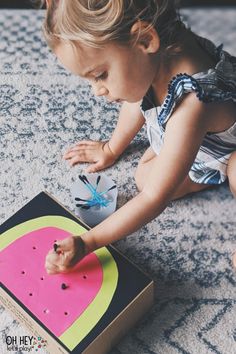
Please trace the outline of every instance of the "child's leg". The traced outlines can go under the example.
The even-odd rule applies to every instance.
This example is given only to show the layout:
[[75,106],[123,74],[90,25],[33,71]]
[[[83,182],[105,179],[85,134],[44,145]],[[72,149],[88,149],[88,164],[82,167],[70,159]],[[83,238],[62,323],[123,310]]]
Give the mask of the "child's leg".
[[236,198],[236,150],[231,156],[229,160],[227,170],[227,174],[229,182],[229,186],[231,191],[235,198]]
[[[236,198],[236,152],[234,152],[230,157],[227,169],[227,174],[229,182],[229,186],[231,191],[235,198]],[[236,252],[235,252],[232,260],[234,268],[236,269]]]
[[[152,167],[154,159],[158,159],[158,157],[151,147],[149,147],[141,158],[136,171],[135,175],[135,179],[137,187],[139,191],[142,191],[144,184],[147,179],[149,172]],[[190,193],[191,193],[203,190],[210,187],[210,185],[205,184],[195,183],[188,177],[190,176],[186,176],[185,180],[183,182],[178,188],[174,194],[172,200],[174,200],[182,197]]]

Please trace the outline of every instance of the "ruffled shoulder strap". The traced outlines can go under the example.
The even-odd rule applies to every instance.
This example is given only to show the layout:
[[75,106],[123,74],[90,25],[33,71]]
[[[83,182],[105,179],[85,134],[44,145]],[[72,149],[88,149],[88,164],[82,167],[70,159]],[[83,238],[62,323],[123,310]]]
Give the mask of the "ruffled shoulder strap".
[[[191,92],[195,92],[197,97],[204,103],[225,101],[230,100],[236,101],[236,80],[234,80],[233,76],[227,78],[226,75],[222,75],[222,71],[218,69],[210,69],[206,72],[197,74],[192,76],[185,73],[183,74],[181,73],[175,76],[170,82],[168,86],[168,93],[160,109],[158,117],[158,121],[161,128],[164,132],[165,126],[175,107],[179,100],[186,94]],[[235,73],[235,69],[231,67],[231,72]],[[224,64],[229,64],[229,62]],[[231,59],[230,63],[232,63]]]
[[168,93],[161,107],[160,112],[158,118],[159,123],[161,127],[164,126],[167,121],[172,113],[177,103],[183,95],[192,92],[196,92],[197,97],[201,100],[204,100],[204,93],[202,88],[199,84],[198,81],[191,76],[185,73],[184,74],[180,73],[175,76],[170,82],[168,86]]

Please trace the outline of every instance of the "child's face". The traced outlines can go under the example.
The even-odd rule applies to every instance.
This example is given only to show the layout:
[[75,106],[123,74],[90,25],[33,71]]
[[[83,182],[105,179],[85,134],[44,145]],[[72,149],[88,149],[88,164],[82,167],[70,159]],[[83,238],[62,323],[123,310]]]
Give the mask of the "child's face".
[[137,46],[133,47],[121,46],[111,43],[106,45],[104,49],[97,49],[86,46],[71,47],[73,46],[65,43],[61,43],[55,48],[55,53],[62,64],[73,73],[89,80],[96,96],[103,96],[110,101],[118,101],[137,102],[141,100],[152,83],[155,76],[156,68],[155,61],[152,56]]

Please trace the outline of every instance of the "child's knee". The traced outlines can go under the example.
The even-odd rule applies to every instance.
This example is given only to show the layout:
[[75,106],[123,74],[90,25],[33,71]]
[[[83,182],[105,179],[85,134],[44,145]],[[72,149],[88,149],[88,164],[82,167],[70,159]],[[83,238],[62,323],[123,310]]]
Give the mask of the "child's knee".
[[236,198],[236,150],[230,157],[227,168],[227,174],[229,182],[230,189],[235,198]]

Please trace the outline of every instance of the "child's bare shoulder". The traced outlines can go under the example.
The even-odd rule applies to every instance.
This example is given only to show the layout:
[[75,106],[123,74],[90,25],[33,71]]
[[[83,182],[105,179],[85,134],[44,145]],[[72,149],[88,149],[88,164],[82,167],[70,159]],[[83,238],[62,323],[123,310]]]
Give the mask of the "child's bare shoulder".
[[174,118],[180,117],[178,118],[184,120],[186,124],[191,124],[195,123],[204,124],[207,132],[217,133],[225,130],[229,128],[236,120],[236,104],[231,101],[215,102],[209,103],[205,103],[200,100],[199,99],[194,92],[192,92],[184,96],[183,98],[176,108],[170,120],[173,124]]
[[203,125],[201,124],[207,125],[206,118],[208,115],[208,109],[207,105],[200,101],[194,92],[186,94],[182,98],[178,103],[169,120],[168,120],[166,128],[168,129],[168,125],[180,125],[187,128],[190,125]]

